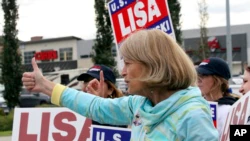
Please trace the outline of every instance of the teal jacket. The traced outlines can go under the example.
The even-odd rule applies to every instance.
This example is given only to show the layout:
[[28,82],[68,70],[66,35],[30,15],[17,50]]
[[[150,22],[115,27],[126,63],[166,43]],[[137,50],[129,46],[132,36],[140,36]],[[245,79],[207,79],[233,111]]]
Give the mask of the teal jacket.
[[131,141],[181,141],[218,141],[219,137],[218,132],[213,125],[211,113],[209,105],[201,95],[200,90],[196,87],[190,87],[175,93],[167,99],[154,106],[152,104],[147,98],[140,96],[129,96],[113,99],[106,99],[92,95],[69,88],[66,88],[59,97],[60,105],[67,107],[78,113],[101,123],[117,125],[131,125],[132,132],[131,137]]

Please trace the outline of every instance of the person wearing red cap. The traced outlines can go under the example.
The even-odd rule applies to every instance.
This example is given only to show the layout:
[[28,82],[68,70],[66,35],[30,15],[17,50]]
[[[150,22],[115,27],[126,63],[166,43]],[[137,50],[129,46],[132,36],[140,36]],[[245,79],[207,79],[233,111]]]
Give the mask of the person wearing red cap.
[[240,87],[239,92],[243,94],[244,95],[248,92],[250,91],[250,66],[247,66],[244,72],[243,79],[242,77],[243,81],[241,88]]
[[229,111],[231,107],[239,98],[232,95],[229,91],[229,83],[228,81],[231,77],[230,71],[228,66],[226,62],[220,58],[216,57],[210,57],[210,58],[203,60],[200,64],[196,69],[198,74],[198,86],[200,89],[204,98],[209,101],[213,101],[218,102],[218,121],[217,119],[218,126],[217,128],[220,134],[221,135],[226,118]]

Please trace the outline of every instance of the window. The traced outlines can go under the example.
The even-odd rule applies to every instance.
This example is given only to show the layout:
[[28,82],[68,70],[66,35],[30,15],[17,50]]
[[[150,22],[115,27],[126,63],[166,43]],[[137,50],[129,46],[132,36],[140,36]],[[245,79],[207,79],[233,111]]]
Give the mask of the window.
[[87,55],[87,54],[83,55],[80,55],[80,57],[81,59],[86,58],[92,58],[94,56],[91,54]]
[[89,58],[89,55],[81,55],[80,57],[81,59],[84,58]]
[[115,57],[117,55],[116,48],[112,48],[111,52],[112,50],[112,55]]
[[24,52],[24,64],[31,64],[31,61],[35,54],[35,51],[30,51],[28,52]]
[[59,50],[60,56],[60,61],[65,61],[72,60],[73,59],[72,55],[73,56],[72,48],[63,48]]

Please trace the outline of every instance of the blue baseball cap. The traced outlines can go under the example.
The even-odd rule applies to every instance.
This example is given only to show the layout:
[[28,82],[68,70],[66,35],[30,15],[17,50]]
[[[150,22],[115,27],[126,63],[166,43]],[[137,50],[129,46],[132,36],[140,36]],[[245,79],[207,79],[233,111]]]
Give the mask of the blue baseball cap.
[[87,72],[82,74],[78,76],[77,80],[80,81],[88,81],[89,79],[89,77],[91,77],[95,78],[99,80],[100,78],[100,71],[102,70],[104,75],[104,79],[105,81],[109,81],[114,84],[116,83],[116,78],[113,71],[112,70],[112,69],[104,65],[100,65],[96,64],[97,65],[92,66]]
[[198,74],[207,75],[214,75],[219,76],[227,80],[228,80],[232,77],[231,76],[228,64],[222,59],[217,57],[210,57],[210,58],[203,60],[196,69],[198,73]]

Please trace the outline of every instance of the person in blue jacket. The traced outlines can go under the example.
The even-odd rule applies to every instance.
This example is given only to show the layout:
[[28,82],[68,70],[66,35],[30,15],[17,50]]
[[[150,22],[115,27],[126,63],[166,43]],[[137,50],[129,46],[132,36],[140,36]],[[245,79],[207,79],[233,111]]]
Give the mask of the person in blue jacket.
[[[124,60],[124,67],[121,73],[128,85],[128,92],[135,95],[112,99],[107,99],[66,87],[60,84],[56,84],[46,79],[39,70],[34,58],[32,60],[34,72],[25,72],[22,78],[23,84],[29,91],[39,91],[51,96],[52,103],[70,108],[72,110],[84,116],[92,119],[101,123],[117,125],[131,125],[131,141],[138,141],[142,140],[151,141],[219,141],[219,135],[213,124],[211,112],[209,105],[205,99],[203,98],[199,89],[196,85],[197,75],[195,68],[191,60],[179,45],[169,35],[162,31],[157,29],[152,29],[148,30],[139,30],[133,33],[122,42],[119,50],[121,55]],[[98,87],[101,89],[103,81],[103,77],[100,77],[100,84]]]

